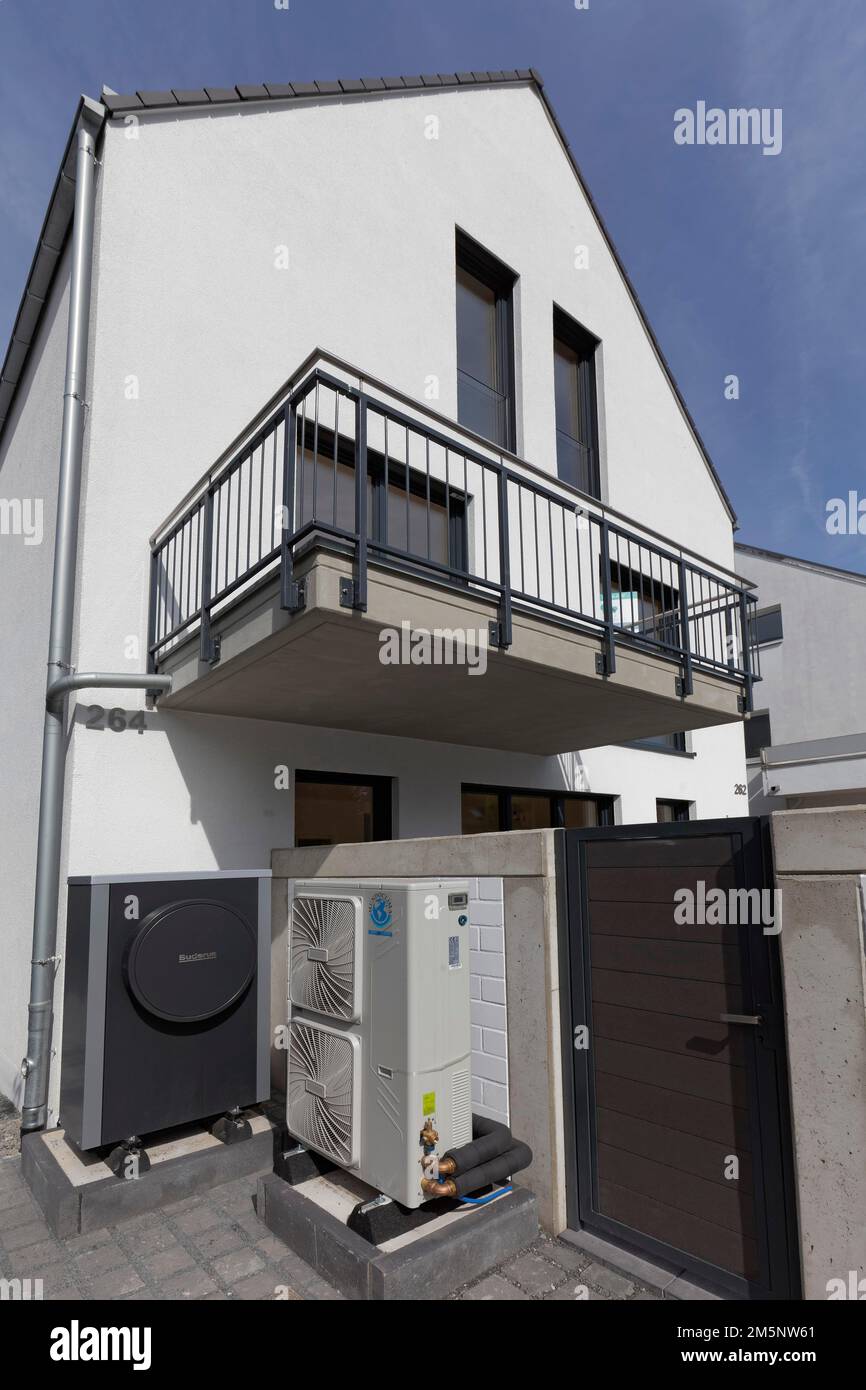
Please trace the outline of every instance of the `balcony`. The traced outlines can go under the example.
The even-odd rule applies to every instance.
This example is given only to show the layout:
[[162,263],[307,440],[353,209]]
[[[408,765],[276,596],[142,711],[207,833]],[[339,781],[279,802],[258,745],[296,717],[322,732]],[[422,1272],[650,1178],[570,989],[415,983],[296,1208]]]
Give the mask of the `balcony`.
[[[173,688],[160,707],[274,720],[548,754],[738,720],[749,707],[757,671],[749,641],[753,597],[744,581],[673,544],[324,353],[315,353],[151,539],[150,669],[173,674]],[[465,634],[486,670],[473,675],[446,634]],[[383,631],[410,657],[402,664],[383,663]],[[445,635],[426,646],[444,660],[423,665],[424,633]]]

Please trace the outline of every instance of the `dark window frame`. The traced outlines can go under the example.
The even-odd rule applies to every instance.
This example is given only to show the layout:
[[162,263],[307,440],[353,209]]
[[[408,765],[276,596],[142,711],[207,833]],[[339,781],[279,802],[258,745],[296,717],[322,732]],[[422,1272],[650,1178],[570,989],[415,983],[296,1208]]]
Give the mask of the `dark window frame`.
[[[467,496],[453,485],[431,476],[429,480],[429,503],[445,511],[447,519],[449,568],[461,574],[468,574],[469,553],[467,515]],[[368,446],[367,459],[367,473],[372,485],[372,511],[368,540],[373,546],[390,544],[387,532],[387,490],[385,484],[385,455]],[[300,438],[301,454],[313,454],[318,443],[317,457],[327,468],[334,465],[334,430],[307,420]],[[353,439],[337,435],[337,465],[355,471],[355,447]],[[409,496],[428,500],[428,475],[409,465]],[[388,487],[405,492],[407,470],[405,464],[388,458]],[[427,555],[400,551],[398,547],[393,547],[423,566]],[[324,527],[330,524],[322,516],[316,518]],[[299,492],[298,507],[302,500]]]
[[[575,439],[572,435],[567,436],[572,442],[585,449],[589,456],[589,485],[583,491],[601,501],[598,394],[596,361],[600,340],[576,320],[554,303],[553,310],[553,352],[558,341],[575,353],[578,358],[578,416],[587,439]],[[556,427],[557,453],[557,477],[575,487],[573,480],[564,477],[560,466],[559,437],[562,432]]]
[[[505,403],[504,418],[505,438],[490,441],[513,453],[516,448],[516,419],[515,390],[516,376],[513,295],[518,276],[506,265],[457,226],[456,241],[455,270],[462,270],[486,286],[495,295],[495,323],[497,372],[503,388],[501,393]],[[459,364],[459,316],[455,314],[455,325],[457,336],[457,367],[458,397],[461,374],[470,377],[470,373],[462,373]],[[458,400],[458,422],[470,429],[460,418]],[[488,383],[476,383],[486,387]]]
[[[784,636],[782,620],[782,604],[775,604],[756,610],[752,615],[749,623],[753,646],[761,646],[782,641]],[[761,636],[761,621],[775,616],[778,615],[778,635],[774,632],[767,636]]]
[[[760,759],[762,748],[772,747],[772,731],[771,714],[769,709],[754,710],[745,721],[744,728],[745,754],[747,761],[755,761]],[[765,742],[761,742],[754,746],[750,737],[750,730],[757,730],[763,727],[765,720],[767,737]]]
[[[687,823],[691,821],[691,803],[682,800],[669,798],[656,798],[656,806],[657,824],[668,824]],[[673,814],[670,820],[661,820],[658,816],[658,809],[663,806],[672,808]]]
[[394,779],[387,776],[320,771],[307,769],[296,769],[293,775],[293,783],[295,822],[295,835],[296,839],[297,785],[332,785],[369,786],[373,794],[373,834],[371,842],[386,841],[393,838],[393,811]]
[[565,828],[564,803],[569,800],[596,803],[599,826],[611,826],[615,824],[614,815],[615,796],[552,790],[542,787],[514,787],[495,784],[461,783],[461,833],[467,833],[462,830],[462,805],[464,794],[496,795],[498,800],[499,831],[512,830],[512,798],[520,796],[548,797],[553,804],[554,828]]
[[[638,739],[627,741],[621,746],[633,748],[643,751],[656,752],[669,755],[695,757],[695,753],[688,751],[685,732],[679,731],[666,736],[662,735],[656,738]],[[677,741],[669,744],[662,743],[661,739],[666,737]]]

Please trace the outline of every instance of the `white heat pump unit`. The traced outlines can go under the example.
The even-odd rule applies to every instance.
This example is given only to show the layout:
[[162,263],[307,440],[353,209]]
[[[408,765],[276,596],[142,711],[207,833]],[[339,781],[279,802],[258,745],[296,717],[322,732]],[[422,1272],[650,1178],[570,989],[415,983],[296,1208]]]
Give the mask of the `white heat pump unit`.
[[422,1129],[436,1128],[439,1154],[471,1141],[470,1020],[468,891],[465,880],[297,881],[292,899],[289,943],[289,1013],[287,1127],[292,1136],[410,1209],[426,1201],[421,1185]]

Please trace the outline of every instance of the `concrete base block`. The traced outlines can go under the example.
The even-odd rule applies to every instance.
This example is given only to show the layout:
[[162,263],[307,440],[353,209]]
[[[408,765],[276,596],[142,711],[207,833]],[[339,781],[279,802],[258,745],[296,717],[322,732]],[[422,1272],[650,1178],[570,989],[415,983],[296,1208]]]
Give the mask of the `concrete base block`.
[[151,1168],[137,1180],[118,1179],[97,1154],[79,1152],[66,1138],[62,1128],[24,1135],[21,1150],[22,1173],[52,1232],[61,1239],[81,1234],[166,1206],[242,1176],[266,1173],[273,1168],[273,1130],[265,1116],[252,1112],[247,1115],[253,1132],[250,1140],[226,1146],[200,1126],[185,1128],[146,1146]]
[[481,1208],[461,1207],[439,1217],[420,1228],[375,1246],[347,1228],[348,1215],[358,1202],[377,1195],[350,1175],[337,1171],[293,1187],[272,1173],[258,1180],[257,1213],[273,1233],[350,1300],[440,1300],[533,1242],[539,1230],[535,1195],[520,1187]]

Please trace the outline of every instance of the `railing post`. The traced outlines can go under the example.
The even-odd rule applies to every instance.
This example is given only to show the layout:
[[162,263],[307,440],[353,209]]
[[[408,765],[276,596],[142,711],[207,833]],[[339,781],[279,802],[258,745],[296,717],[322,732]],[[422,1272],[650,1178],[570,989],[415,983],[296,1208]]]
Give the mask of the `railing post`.
[[501,464],[497,472],[498,488],[498,512],[501,590],[499,608],[499,620],[496,626],[495,643],[499,648],[506,649],[512,644],[512,606],[510,580],[510,541],[508,495],[508,474]]
[[297,418],[294,404],[290,401],[284,410],[284,441],[280,555],[280,582],[281,608],[285,611],[294,612],[303,606],[302,597],[299,584],[294,580],[293,565],[293,549],[295,480],[297,437]]
[[200,654],[202,662],[214,664],[218,657],[217,645],[212,637],[210,608],[212,589],[214,488],[209,486],[205,496],[204,509],[204,526],[202,554],[201,605]]
[[679,562],[679,599],[680,621],[680,643],[682,651],[682,674],[679,679],[677,692],[682,698],[693,694],[693,682],[692,659],[689,628],[689,610],[687,594],[687,565],[681,556]]
[[741,589],[739,595],[740,620],[742,643],[742,667],[744,691],[741,701],[742,713],[750,713],[753,708],[753,677],[751,667],[751,656],[749,636],[748,605],[746,591]]
[[616,658],[614,628],[612,617],[612,595],[610,561],[609,523],[605,515],[600,522],[600,552],[603,613],[605,624],[604,650],[596,656],[596,668],[598,673],[606,677],[614,673],[616,669]]
[[[361,391],[356,400],[355,427],[355,573],[349,589],[347,585],[341,595],[341,603],[345,595],[345,605],[362,612],[367,610],[367,396]],[[386,458],[385,503],[387,508],[387,462]]]
[[158,565],[158,550],[151,550],[149,584],[149,601],[146,668],[149,673],[156,673],[156,643],[157,621],[158,587],[159,570]]

